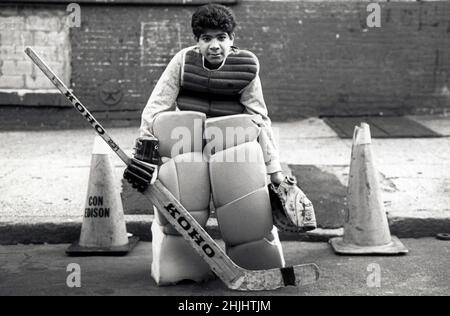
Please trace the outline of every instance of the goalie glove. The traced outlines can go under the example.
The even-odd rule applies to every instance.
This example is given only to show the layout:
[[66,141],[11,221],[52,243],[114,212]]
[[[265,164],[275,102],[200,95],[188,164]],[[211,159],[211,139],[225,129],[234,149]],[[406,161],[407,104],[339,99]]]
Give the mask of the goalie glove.
[[299,233],[308,231],[316,228],[316,221],[314,209],[311,202],[300,188],[296,184],[296,179],[293,177],[286,177],[279,186],[277,186],[271,183],[268,185],[272,209],[273,220],[275,225],[281,230],[287,232]]
[[139,137],[136,141],[135,152],[130,164],[124,171],[124,178],[135,188],[142,193],[147,189],[148,185],[152,184],[156,181],[159,162],[160,162],[159,149],[159,141],[154,137]]

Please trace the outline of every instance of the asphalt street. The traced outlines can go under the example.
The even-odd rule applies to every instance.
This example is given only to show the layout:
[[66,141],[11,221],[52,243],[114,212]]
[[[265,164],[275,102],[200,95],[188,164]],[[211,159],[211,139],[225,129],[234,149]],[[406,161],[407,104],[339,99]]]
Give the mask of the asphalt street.
[[[201,284],[192,284],[186,283],[173,286],[157,287],[150,274],[151,256],[151,243],[141,241],[136,248],[125,257],[68,257],[65,253],[68,244],[50,245],[28,245],[0,246],[0,295],[137,295],[160,296],[262,296],[355,295],[373,295],[377,296],[396,295],[448,295],[450,291],[450,242],[429,238],[401,239],[410,251],[406,256],[342,256],[334,254],[328,243],[294,242],[283,242],[284,253],[288,265],[315,262],[321,270],[321,277],[316,284],[298,288],[288,287],[273,291],[263,292],[236,292],[228,290],[222,282],[217,279]],[[79,271],[79,287],[68,287],[75,285],[72,273]],[[74,270],[70,264],[77,264],[80,270]]]

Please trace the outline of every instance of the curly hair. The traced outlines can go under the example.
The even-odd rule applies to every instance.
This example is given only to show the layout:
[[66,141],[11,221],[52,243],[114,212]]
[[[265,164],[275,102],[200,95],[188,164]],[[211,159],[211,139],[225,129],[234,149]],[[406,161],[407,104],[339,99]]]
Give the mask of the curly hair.
[[208,4],[206,5],[200,6],[192,16],[191,24],[193,33],[197,41],[207,28],[208,29],[221,30],[231,35],[235,29],[236,25],[235,17],[233,11],[229,8],[225,6],[217,4]]

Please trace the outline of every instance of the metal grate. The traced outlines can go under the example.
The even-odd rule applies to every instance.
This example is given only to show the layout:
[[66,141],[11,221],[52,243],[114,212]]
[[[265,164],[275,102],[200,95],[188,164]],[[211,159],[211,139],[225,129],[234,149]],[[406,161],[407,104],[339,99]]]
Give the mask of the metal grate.
[[437,137],[442,137],[442,135],[433,131],[417,122],[405,117],[400,116],[398,117],[330,117],[324,118],[324,121],[337,133],[340,138],[352,138],[353,136],[354,127],[358,125],[362,122],[366,122],[370,125],[371,135],[374,138],[414,138]]

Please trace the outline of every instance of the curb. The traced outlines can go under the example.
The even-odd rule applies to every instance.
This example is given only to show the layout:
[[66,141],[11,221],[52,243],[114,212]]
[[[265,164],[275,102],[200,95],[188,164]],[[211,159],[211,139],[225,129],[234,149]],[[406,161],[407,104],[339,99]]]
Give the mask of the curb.
[[[38,220],[31,218],[28,223],[7,221],[8,222],[0,222],[0,245],[31,244],[40,244],[47,243],[51,244],[70,243],[77,241],[80,235],[82,221],[81,218],[74,219],[68,218],[57,221],[53,218],[40,218]],[[432,218],[404,218],[396,217],[389,219],[391,234],[401,238],[411,238],[434,237],[439,233],[450,232],[450,218],[442,218],[438,219]],[[330,238],[343,236],[343,228],[333,229],[327,229],[320,228],[303,234],[297,234],[280,232],[280,241],[298,241],[327,242]],[[143,241],[152,241],[151,228],[151,224],[154,219],[154,215],[125,215],[125,219],[128,232],[138,237]],[[214,239],[221,239],[219,228],[215,218],[209,218],[206,230]]]

